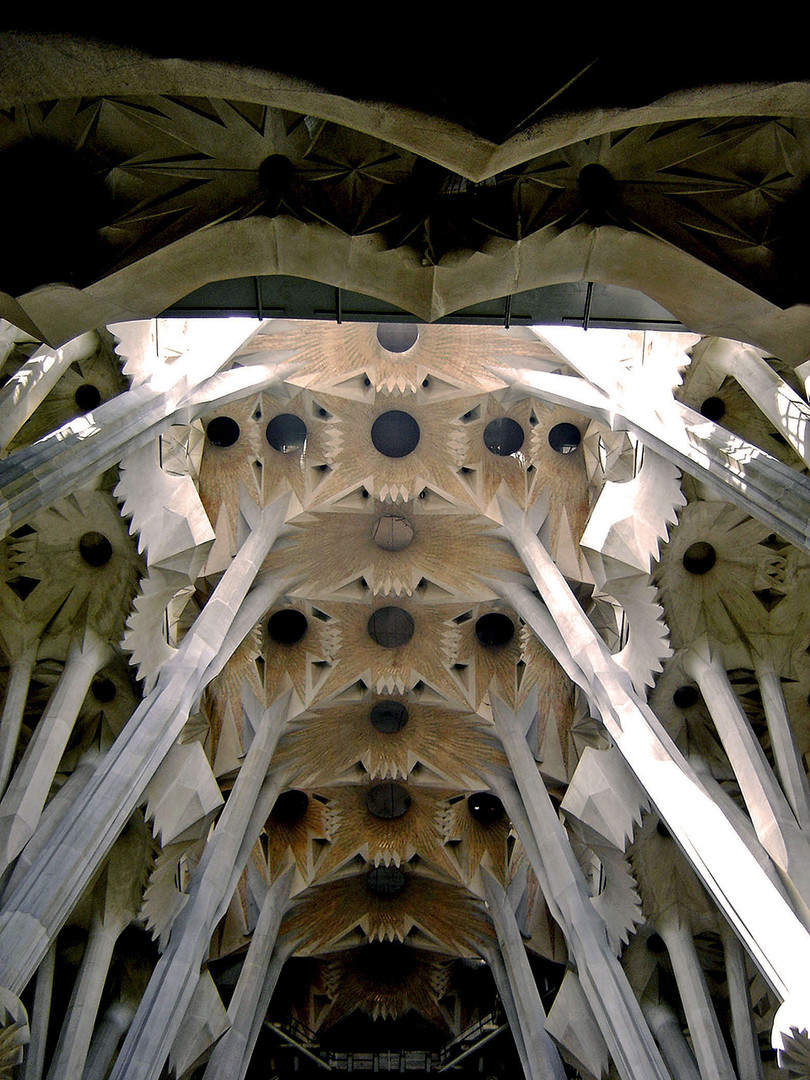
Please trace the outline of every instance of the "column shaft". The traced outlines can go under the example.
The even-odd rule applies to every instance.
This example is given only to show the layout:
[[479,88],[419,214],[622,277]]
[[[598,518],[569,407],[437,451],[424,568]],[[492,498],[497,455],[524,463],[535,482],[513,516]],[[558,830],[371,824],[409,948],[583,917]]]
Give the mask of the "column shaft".
[[754,1030],[744,952],[737,936],[725,920],[721,921],[721,936],[724,952],[731,1010],[732,1029],[739,1080],[763,1080],[762,1062],[756,1035]]
[[805,770],[795,743],[779,676],[771,669],[761,668],[756,671],[776,764],[783,789],[800,827],[810,833],[810,788]]
[[31,677],[38,651],[39,639],[24,646],[19,656],[12,659],[9,678],[0,725],[0,797],[5,791],[16,750]]
[[55,944],[46,953],[37,971],[34,1001],[30,1029],[30,1041],[26,1051],[23,1069],[23,1080],[41,1080],[43,1073],[51,1004],[55,964]]
[[684,1035],[674,1011],[669,1007],[659,1003],[660,1004],[644,1006],[644,1013],[674,1080],[702,1080],[694,1056]]

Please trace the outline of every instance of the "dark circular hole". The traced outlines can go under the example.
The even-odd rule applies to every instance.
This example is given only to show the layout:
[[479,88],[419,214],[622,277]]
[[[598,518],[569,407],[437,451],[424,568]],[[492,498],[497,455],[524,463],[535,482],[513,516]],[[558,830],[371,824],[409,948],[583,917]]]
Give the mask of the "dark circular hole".
[[696,704],[699,698],[699,693],[696,687],[692,685],[685,685],[676,689],[673,694],[673,702],[675,706],[681,709],[686,709],[691,707]]
[[657,955],[663,953],[666,949],[665,943],[658,933],[653,933],[649,935],[646,943],[648,950],[652,953]]
[[402,458],[412,453],[420,441],[420,430],[417,421],[407,413],[397,410],[392,410],[377,417],[372,426],[371,437],[374,447],[382,454],[391,458]]
[[407,519],[397,515],[386,515],[375,522],[372,535],[374,543],[379,547],[385,550],[395,552],[407,548],[413,539],[414,533],[413,527]]
[[416,343],[418,336],[418,327],[412,323],[380,323],[377,328],[377,339],[381,346],[389,352],[400,353],[407,351]]
[[206,430],[206,434],[209,442],[218,447],[228,447],[234,445],[240,437],[240,428],[238,424],[233,418],[226,416],[218,416],[209,421]]
[[379,732],[388,734],[398,732],[407,724],[409,717],[408,710],[401,702],[390,700],[377,702],[372,706],[369,716],[372,725]]
[[716,563],[716,551],[710,543],[700,541],[690,545],[685,552],[682,560],[684,568],[691,574],[702,575],[710,571]]
[[278,414],[268,424],[266,430],[266,438],[271,447],[279,452],[284,454],[304,451],[307,437],[307,426],[301,418],[293,414]]
[[390,820],[398,818],[404,815],[411,805],[411,798],[407,790],[403,785],[392,782],[382,782],[368,788],[365,796],[367,808],[372,815],[381,819]]
[[664,822],[659,820],[656,826],[656,831],[658,835],[664,838],[671,838],[671,834]]
[[504,809],[500,799],[490,792],[480,791],[469,796],[467,802],[470,813],[480,824],[489,825],[499,822],[504,817]]
[[111,701],[115,698],[117,691],[115,683],[110,678],[101,678],[93,682],[91,686],[91,691],[95,699],[101,703],[107,703]]
[[79,551],[82,558],[88,565],[98,568],[106,565],[111,559],[113,552],[112,546],[108,538],[101,533],[93,531],[89,531],[81,536],[79,543]]
[[507,416],[489,421],[484,430],[483,437],[485,445],[490,452],[499,456],[509,456],[514,454],[522,447],[525,436],[521,425]]
[[700,408],[701,414],[712,422],[717,422],[724,416],[726,409],[725,403],[720,397],[712,396],[704,400]]
[[369,892],[377,896],[384,897],[395,896],[402,891],[406,883],[406,877],[402,870],[392,865],[385,866],[381,865],[372,868],[367,875],[366,882]]
[[574,452],[581,443],[581,434],[578,428],[570,423],[564,422],[553,426],[549,432],[548,437],[549,444],[557,453],[566,454]]
[[91,384],[83,384],[76,389],[74,397],[77,406],[83,414],[98,407],[101,402],[101,395],[97,387]]
[[273,613],[268,622],[268,631],[272,640],[279,644],[291,646],[299,642],[307,632],[308,626],[308,620],[302,612],[295,609],[284,609]]
[[371,614],[367,625],[368,633],[374,642],[386,648],[396,648],[406,644],[410,641],[414,633],[414,623],[410,613],[401,608],[392,606],[378,609]]
[[475,627],[476,636],[481,644],[487,647],[497,647],[507,645],[512,639],[515,632],[515,627],[513,622],[507,615],[496,612],[491,612],[480,617],[477,621]]
[[273,807],[271,816],[278,824],[293,824],[299,821],[306,813],[309,803],[309,797],[305,792],[297,789],[291,789],[280,794]]

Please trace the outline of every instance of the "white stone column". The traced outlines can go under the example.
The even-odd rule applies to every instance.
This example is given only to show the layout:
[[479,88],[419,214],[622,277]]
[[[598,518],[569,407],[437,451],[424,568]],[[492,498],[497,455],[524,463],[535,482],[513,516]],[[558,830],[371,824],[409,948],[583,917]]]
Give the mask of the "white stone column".
[[80,710],[94,677],[113,655],[109,644],[92,630],[86,627],[70,644],[66,662],[55,689],[0,803],[0,871],[4,871],[13,861],[34,833],[46,802],[60,761],[65,750]]
[[719,1025],[714,1007],[699,960],[689,924],[684,914],[670,908],[659,919],[656,925],[667,948],[687,1021],[702,1080],[733,1080],[735,1073]]
[[54,943],[47,951],[36,973],[36,983],[30,1030],[30,1041],[26,1051],[22,1074],[23,1080],[42,1080],[50,1013],[54,974],[56,948]]
[[801,829],[810,833],[810,788],[804,766],[795,743],[780,678],[771,665],[757,662],[756,672],[777,769],[783,789]]
[[48,1080],[81,1080],[99,1005],[120,927],[108,925],[96,914],[91,924],[79,972],[75,983],[57,1047],[48,1074]]
[[735,774],[759,840],[806,907],[810,908],[810,838],[802,834],[797,822],[734,691],[717,650],[705,643],[700,649],[692,648],[685,653],[682,660],[684,669],[697,683]]
[[105,1080],[119,1044],[129,1027],[135,1014],[135,1006],[120,999],[107,1009],[93,1036],[88,1053],[82,1080]]
[[44,345],[23,364],[0,391],[0,450],[4,450],[71,365],[91,357],[99,349],[100,341],[94,330],[80,335],[56,350]]
[[295,950],[296,939],[286,936],[278,939],[267,968],[249,1036],[245,1046],[243,1056],[237,1068],[226,1080],[244,1080],[248,1068],[278,980],[284,965]]
[[[269,887],[228,1009],[231,1026],[214,1049],[204,1074],[204,1080],[234,1080],[238,1077],[261,1001],[264,982],[276,944],[279,928],[289,901],[294,873],[294,867],[287,867]],[[260,1014],[262,1018],[266,1012],[266,1006]]]
[[488,908],[496,931],[516,1010],[529,1065],[528,1080],[565,1080],[565,1072],[558,1052],[544,1025],[546,1017],[515,918],[503,887],[486,869],[482,868],[481,875]]
[[110,1080],[157,1080],[191,1001],[214,929],[226,911],[249,853],[258,836],[245,837],[276,746],[286,722],[291,693],[287,692],[263,713],[253,714],[256,732],[225,807],[209,840],[188,889],[188,900],[174,923],[168,945],[151,978],[110,1076]]
[[764,1080],[761,1056],[753,1022],[744,950],[734,932],[725,920],[721,920],[721,938],[724,952],[731,1012],[732,1030],[739,1080]]
[[26,644],[19,655],[11,660],[9,679],[0,725],[0,797],[5,790],[11,770],[21,727],[31,676],[37,658],[39,639]]
[[[560,572],[513,500],[498,499],[507,532],[533,579],[567,649],[560,659],[588,696],[594,714],[603,724],[712,897],[737,931],[767,979],[784,1002],[777,1016],[774,1037],[792,1025],[810,1026],[810,935],[787,903],[774,888],[721,810],[717,807],[649,707],[639,699],[626,672],[615,661],[583,611]],[[518,611],[553,653],[558,642],[543,639],[543,625],[533,623],[529,605]],[[489,579],[488,584],[499,592],[503,584]],[[522,592],[536,603],[537,599],[526,588]],[[577,657],[572,668],[571,653]]]
[[[513,821],[552,914],[562,927],[584,991],[620,1076],[627,1080],[651,1080],[654,1076],[668,1080],[668,1073],[622,967],[610,948],[604,923],[592,904],[588,888],[565,831],[553,807],[525,737],[526,724],[499,699],[493,698],[493,715],[496,728],[509,762],[525,813]],[[537,699],[530,696],[522,708],[520,717],[525,721],[537,708]],[[524,844],[523,822],[529,825],[531,836]]]
[[769,365],[752,346],[734,340],[719,338],[703,338],[693,349],[693,362],[698,359],[722,374],[732,376],[806,464],[810,467],[810,407]]
[[[258,513],[253,529],[174,656],[166,663],[151,694],[141,703],[84,788],[79,793],[12,893],[6,896],[0,919],[0,985],[24,987],[141,799],[147,785],[184,726],[190,710],[205,685],[205,672],[222,650],[223,643],[266,556],[284,524],[290,495],[284,495]],[[288,584],[287,578],[277,580],[279,595]]]
[[684,1035],[673,1009],[668,1006],[658,1003],[643,1006],[643,1011],[674,1080],[702,1080],[694,1056]]
[[494,945],[484,951],[484,958],[491,973],[502,1005],[507,1018],[510,1030],[525,1078],[529,1080],[531,1073],[531,1067],[521,1027],[520,1019],[502,954],[499,947]]

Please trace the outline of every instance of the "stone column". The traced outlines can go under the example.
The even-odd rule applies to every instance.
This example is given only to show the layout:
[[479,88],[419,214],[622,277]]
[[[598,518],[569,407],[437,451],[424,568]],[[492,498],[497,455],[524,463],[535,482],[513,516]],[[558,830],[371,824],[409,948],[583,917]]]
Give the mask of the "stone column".
[[491,973],[502,1005],[508,1021],[510,1030],[521,1064],[524,1077],[528,1079],[531,1075],[531,1067],[521,1027],[520,1018],[500,948],[494,945],[484,950],[484,958]]
[[294,875],[294,867],[287,867],[269,887],[228,1010],[231,1026],[215,1048],[204,1073],[204,1080],[237,1080],[257,1015],[263,1018],[267,1010],[267,1004],[261,1009],[265,979],[276,945],[279,927],[288,903]]
[[[79,793],[5,903],[0,920],[0,985],[24,987],[141,799],[146,787],[184,726],[190,710],[205,685],[205,672],[221,651],[223,642],[247,595],[252,582],[285,522],[289,495],[284,495],[258,513],[253,529],[174,656],[166,663],[151,694],[141,703],[84,788]],[[288,584],[285,578],[276,581],[279,595]]]
[[[168,945],[151,978],[109,1080],[157,1080],[164,1065],[193,995],[214,929],[226,911],[249,853],[259,836],[245,836],[273,754],[287,719],[290,696],[289,691],[263,712],[252,709],[256,732],[225,807],[207,844],[189,887],[188,900],[174,923]],[[247,694],[243,702],[252,710]]]
[[[537,707],[537,701],[530,696],[523,708],[520,718],[499,699],[492,699],[494,722],[508,759],[525,813],[513,820],[551,912],[562,927],[584,991],[620,1076],[627,1080],[651,1080],[656,1077],[668,1080],[668,1073],[622,967],[610,948],[604,923],[592,904],[587,885],[563,827],[554,809],[525,738],[526,724],[522,724]],[[529,827],[530,837],[524,844],[525,824]]]
[[805,770],[794,740],[780,679],[770,664],[757,662],[756,672],[777,769],[783,789],[801,829],[810,833],[810,788]]
[[801,833],[796,820],[734,691],[717,650],[706,645],[700,649],[689,649],[683,658],[683,668],[697,683],[733,769],[760,842],[806,906],[810,909],[810,839]]
[[674,1080],[702,1080],[695,1059],[681,1028],[680,1024],[672,1008],[659,1003],[644,1006],[643,1011]]
[[487,906],[495,928],[511,990],[529,1066],[528,1080],[565,1080],[565,1072],[558,1052],[544,1025],[546,1017],[513,911],[502,886],[486,869],[482,869],[481,874]]
[[753,1022],[744,951],[736,935],[725,920],[721,920],[721,938],[723,945],[731,1010],[732,1029],[739,1080],[763,1080],[762,1062]]
[[112,650],[105,640],[87,627],[80,635],[71,641],[66,662],[56,687],[0,804],[0,871],[4,871],[13,861],[34,833],[49,794],[57,770],[85,697],[96,674],[111,658]]
[[107,925],[97,913],[91,924],[81,964],[55,1053],[48,1074],[48,1080],[81,1080],[99,1005],[120,927]]
[[39,640],[37,639],[23,646],[22,652],[11,660],[9,679],[0,725],[0,797],[5,790],[9,777],[16,749],[31,677],[38,651]]
[[[700,784],[697,777],[651,710],[636,694],[629,677],[610,654],[518,506],[512,500],[498,498],[506,530],[533,579],[558,631],[557,639],[545,641],[542,625],[533,621],[530,600],[537,605],[537,598],[520,585],[511,587],[521,615],[556,656],[560,636],[567,645],[559,660],[588,696],[594,715],[598,716],[710,894],[737,931],[764,974],[784,1002],[776,1018],[775,1037],[790,1027],[810,1025],[810,935],[765,875],[729,821]],[[490,580],[488,584],[501,593],[505,583]]]
[[47,1035],[49,1023],[55,964],[56,949],[54,945],[49,948],[36,973],[36,983],[30,1030],[30,1041],[26,1051],[22,1074],[23,1080],[41,1080],[43,1074]]
[[719,338],[704,338],[693,348],[693,362],[700,360],[723,375],[731,375],[807,465],[810,466],[810,407],[770,366],[753,347],[741,342]]
[[88,1052],[82,1080],[105,1080],[119,1044],[129,1027],[135,1014],[135,1006],[120,999],[107,1009],[95,1032]]
[[56,350],[43,346],[23,364],[0,391],[0,450],[4,450],[71,365],[91,357],[99,349],[100,341],[94,330],[79,336]]
[[668,952],[686,1017],[702,1080],[733,1080],[735,1072],[726,1047],[698,957],[688,920],[682,913],[670,908],[659,920],[657,926]]

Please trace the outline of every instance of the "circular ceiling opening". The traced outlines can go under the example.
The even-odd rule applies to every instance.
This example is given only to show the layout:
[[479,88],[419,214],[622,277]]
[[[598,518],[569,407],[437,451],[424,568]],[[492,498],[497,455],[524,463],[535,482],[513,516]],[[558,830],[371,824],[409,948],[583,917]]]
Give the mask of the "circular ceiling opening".
[[378,701],[372,706],[369,716],[372,726],[379,732],[387,734],[398,732],[407,724],[409,717],[408,711],[403,703],[392,700]]
[[470,813],[480,824],[489,825],[499,822],[504,817],[504,808],[500,799],[489,791],[480,791],[469,796],[467,802]]
[[684,553],[682,561],[684,567],[691,575],[702,575],[708,573],[714,566],[716,562],[716,551],[710,543],[700,541],[690,545]]
[[719,422],[725,414],[726,408],[725,402],[719,396],[711,396],[703,401],[700,407],[700,411],[703,416],[713,422]]
[[578,428],[570,423],[564,422],[553,426],[549,432],[548,437],[549,444],[555,452],[562,454],[572,453],[579,447],[581,440],[581,434]]
[[367,874],[366,883],[369,892],[379,897],[391,897],[401,893],[406,883],[406,877],[402,870],[392,865],[385,866],[381,865],[372,868]]
[[372,815],[380,819],[389,820],[397,819],[405,814],[411,805],[411,798],[407,790],[403,785],[392,782],[384,782],[373,785],[367,789],[365,798],[367,808]]
[[99,568],[105,566],[111,559],[113,552],[112,545],[106,536],[98,532],[90,531],[81,536],[78,545],[81,557],[90,567]]
[[378,609],[372,613],[368,621],[367,628],[369,635],[375,643],[385,648],[396,648],[408,643],[413,636],[415,628],[413,619],[407,611],[398,607],[391,606]]
[[399,551],[407,548],[414,538],[414,529],[408,520],[398,515],[385,515],[375,522],[372,534],[373,542],[383,550],[392,551]]
[[75,391],[74,398],[77,406],[83,414],[98,407],[101,402],[101,395],[98,389],[93,385],[88,383],[80,386]]
[[696,687],[692,685],[685,685],[676,689],[673,694],[673,702],[677,708],[684,709],[690,708],[696,704],[699,698],[699,693]]
[[522,447],[525,437],[522,427],[513,419],[506,417],[491,420],[486,426],[483,435],[485,445],[490,452],[498,456],[510,456],[516,453]]
[[91,686],[91,691],[95,699],[100,703],[107,703],[111,701],[116,697],[117,689],[115,684],[110,678],[102,678],[94,681]]
[[512,640],[515,632],[515,627],[513,622],[507,615],[496,612],[491,612],[480,617],[475,624],[475,633],[480,643],[486,647],[498,647],[506,645]]
[[206,428],[206,435],[210,443],[221,448],[232,446],[237,442],[240,436],[240,428],[238,424],[233,418],[226,416],[221,416],[211,419]]
[[416,342],[418,338],[418,327],[412,323],[380,323],[377,328],[377,338],[380,345],[387,351],[395,353],[402,353],[410,349]]
[[301,418],[293,414],[278,414],[268,424],[266,430],[266,437],[270,447],[283,454],[304,452],[307,436],[307,426]]
[[382,414],[374,421],[371,431],[372,442],[377,451],[390,458],[403,458],[413,452],[420,440],[420,430],[417,421],[407,413],[397,410],[393,410]]
[[301,820],[307,811],[309,804],[309,797],[305,792],[298,789],[291,789],[279,794],[271,812],[272,819],[278,824],[293,824]]
[[268,621],[268,632],[272,640],[280,645],[291,646],[297,644],[306,634],[308,627],[308,620],[302,612],[296,609],[284,609],[274,613]]

